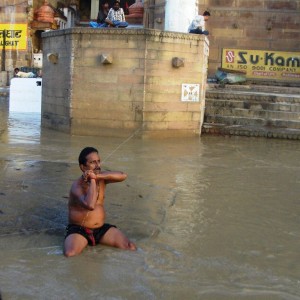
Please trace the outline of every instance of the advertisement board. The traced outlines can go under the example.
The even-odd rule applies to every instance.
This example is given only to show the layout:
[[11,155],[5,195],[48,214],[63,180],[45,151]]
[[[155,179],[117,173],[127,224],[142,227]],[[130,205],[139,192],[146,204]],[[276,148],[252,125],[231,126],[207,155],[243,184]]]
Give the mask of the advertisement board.
[[247,78],[286,80],[300,80],[300,52],[285,52],[281,51],[259,50],[250,50],[236,49],[224,48],[222,51],[222,68],[230,70],[241,71],[245,73]]
[[16,24],[4,23],[0,23],[0,49],[11,50],[26,50],[27,48],[27,24]]

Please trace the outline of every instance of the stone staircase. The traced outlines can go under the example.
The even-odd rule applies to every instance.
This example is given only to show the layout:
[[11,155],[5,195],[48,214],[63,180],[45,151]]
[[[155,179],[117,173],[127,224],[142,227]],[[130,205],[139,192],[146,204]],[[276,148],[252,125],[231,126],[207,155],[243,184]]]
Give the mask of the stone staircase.
[[202,129],[202,134],[214,134],[278,138],[300,140],[300,87],[255,86],[227,86],[222,88],[217,85],[210,85],[206,92],[206,97],[204,121]]

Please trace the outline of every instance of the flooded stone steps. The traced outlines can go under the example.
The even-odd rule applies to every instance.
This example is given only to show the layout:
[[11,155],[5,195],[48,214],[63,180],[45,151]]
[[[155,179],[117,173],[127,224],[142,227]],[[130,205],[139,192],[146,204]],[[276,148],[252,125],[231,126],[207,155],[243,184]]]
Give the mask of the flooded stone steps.
[[296,103],[289,103],[281,102],[275,103],[262,101],[252,100],[254,101],[232,100],[228,100],[218,99],[217,101],[214,99],[206,99],[206,109],[210,109],[213,108],[218,109],[225,108],[238,109],[261,110],[281,111],[284,112],[300,112],[300,105]]
[[292,139],[300,139],[300,87],[275,87],[270,86],[250,87],[232,86],[222,89],[214,87],[209,87],[206,93],[204,121],[202,133],[215,134],[236,135]]
[[210,116],[217,116],[215,115],[228,116],[233,115],[237,117],[254,118],[263,118],[267,120],[272,119],[277,119],[293,121],[300,121],[300,110],[295,112],[291,111],[267,110],[252,109],[238,108],[224,107],[206,106],[205,110],[207,115]]
[[217,100],[232,100],[252,102],[256,102],[279,103],[291,103],[300,104],[300,88],[299,90],[299,94],[281,94],[261,92],[242,91],[230,90],[220,90],[222,91],[214,90],[206,90],[206,99]]
[[206,123],[216,124],[215,123],[221,124],[225,124],[230,126],[232,125],[253,126],[262,126],[266,127],[283,128],[300,129],[300,121],[277,119],[254,118],[250,118],[237,116],[229,116],[215,115],[213,116],[207,116],[205,120]]
[[282,128],[271,128],[259,126],[249,125],[245,126],[241,125],[231,125],[216,123],[208,123],[204,122],[202,129],[202,134],[215,134],[220,135],[239,136],[258,137],[283,139],[300,140],[300,129]]

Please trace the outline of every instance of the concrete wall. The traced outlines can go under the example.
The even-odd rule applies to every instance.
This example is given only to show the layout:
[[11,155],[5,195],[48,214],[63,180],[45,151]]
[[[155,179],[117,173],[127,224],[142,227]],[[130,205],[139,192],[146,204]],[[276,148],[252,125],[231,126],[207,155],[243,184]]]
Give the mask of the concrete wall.
[[209,75],[213,75],[217,68],[221,66],[221,54],[222,48],[234,48],[258,50],[263,50],[284,51],[291,52],[295,51],[299,52],[300,48],[300,0],[199,0],[199,10],[202,14],[204,10],[209,10],[212,16],[206,26],[210,32],[209,38],[210,42]]
[[[144,136],[151,135],[167,136],[200,134],[203,116],[206,82],[208,44],[205,37],[194,35],[139,29],[106,29],[75,28],[43,33],[44,51],[42,109],[42,126],[51,128],[77,135],[92,135],[125,136],[139,129]],[[181,84],[200,84],[201,88],[199,102],[181,102]],[[172,61],[174,57],[184,58],[184,66],[177,68],[172,67]],[[103,54],[107,56],[111,64],[103,64],[100,59]],[[47,56],[51,53],[59,58],[55,64]]]

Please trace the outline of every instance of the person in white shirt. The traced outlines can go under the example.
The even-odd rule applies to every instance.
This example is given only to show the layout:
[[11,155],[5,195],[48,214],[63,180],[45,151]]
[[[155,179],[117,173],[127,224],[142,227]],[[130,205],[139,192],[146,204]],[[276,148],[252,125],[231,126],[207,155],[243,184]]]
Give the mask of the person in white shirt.
[[120,4],[119,0],[115,0],[113,6],[109,11],[107,17],[105,20],[106,23],[109,24],[110,27],[119,27],[124,28],[128,26],[129,25],[126,21],[125,19],[125,15],[123,10],[120,6]]
[[34,78],[37,76],[32,72],[23,72],[18,69],[20,68],[15,68],[14,71],[15,77],[24,78]]
[[209,20],[210,14],[208,11],[206,11],[202,14],[204,15],[197,15],[193,20],[188,29],[188,32],[191,33],[196,34],[200,34],[209,35],[209,33],[206,29],[205,31],[205,22]]

